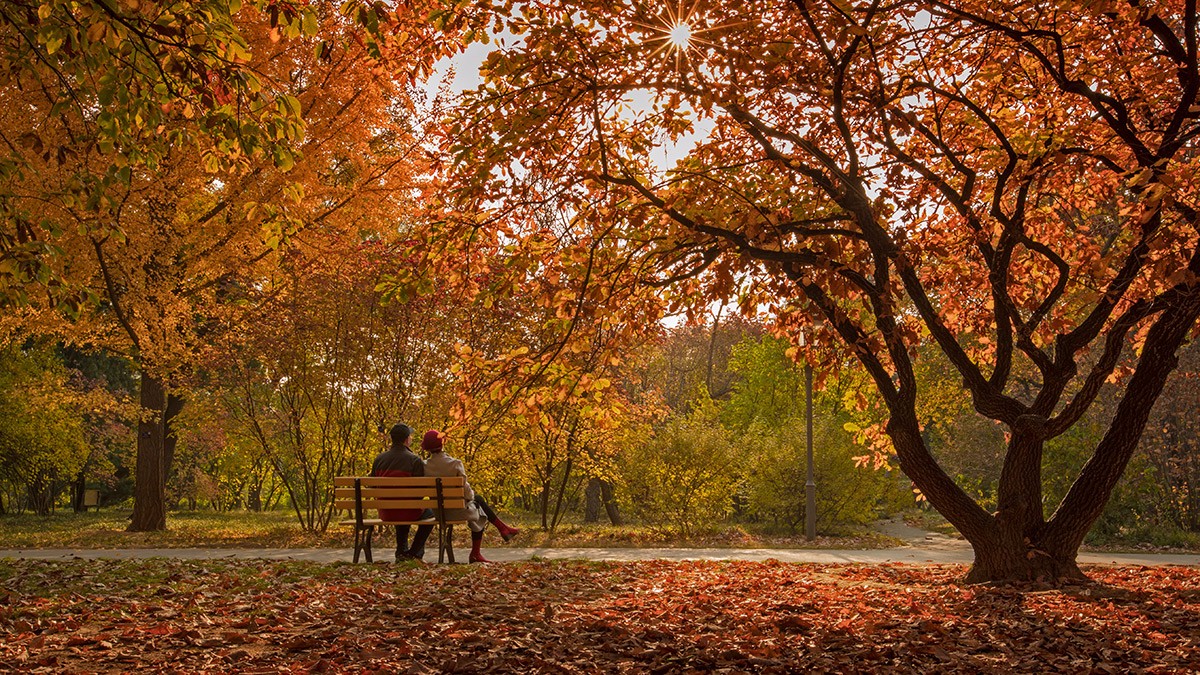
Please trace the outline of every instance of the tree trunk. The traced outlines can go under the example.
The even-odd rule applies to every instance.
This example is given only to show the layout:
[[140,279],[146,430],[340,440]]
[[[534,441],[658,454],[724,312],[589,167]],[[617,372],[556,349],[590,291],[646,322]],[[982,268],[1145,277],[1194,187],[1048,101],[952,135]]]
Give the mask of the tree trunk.
[[968,536],[977,557],[966,580],[974,582],[1032,579],[1085,579],[1076,562],[1078,550],[1091,527],[1101,514],[1138,444],[1154,404],[1178,361],[1177,350],[1200,314],[1200,290],[1164,311],[1150,328],[1137,365],[1106,432],[1053,516],[1043,523],[1040,500],[1041,426],[1033,416],[1023,416],[1015,427],[1001,479],[1001,490],[995,530],[983,536]]
[[151,376],[143,370],[141,374],[140,393],[141,417],[138,425],[133,514],[128,530],[132,532],[166,530],[165,510],[165,482],[166,478],[164,414],[166,401],[165,391],[161,381]]
[[1076,563],[1077,550],[1068,554],[1053,555],[1041,541],[1032,541],[1027,545],[1014,546],[997,535],[989,541],[972,542],[975,559],[966,577],[967,583],[1001,583],[1038,580],[1050,582],[1086,580],[1085,576]]
[[601,480],[592,476],[588,481],[585,491],[585,500],[584,523],[599,523],[601,506]]
[[262,491],[262,481],[251,484],[248,490],[246,498],[246,509],[253,512],[260,512],[263,510]]
[[612,484],[607,481],[601,481],[601,493],[603,504],[611,524],[615,526],[623,525],[622,520],[618,507],[613,494]]
[[[573,466],[573,458],[568,456],[564,467],[563,476],[556,499],[553,516],[550,525],[550,532],[555,530],[561,516],[562,508]],[[570,442],[568,442],[568,449],[570,446]]]
[[86,486],[86,470],[81,468],[74,481],[73,486],[72,501],[73,511],[76,513],[83,513],[87,510],[84,505],[84,501]]
[[185,401],[182,397],[172,392],[167,392],[166,403],[163,415],[164,441],[164,468],[163,473],[165,481],[169,481],[177,444],[177,437],[173,424],[175,417],[182,411]]
[[31,508],[38,516],[46,516],[50,514],[53,501],[53,478],[40,471],[37,476],[27,485],[28,497]]
[[1002,471],[998,514],[988,514],[966,495],[933,461],[920,434],[915,415],[897,414],[897,408],[887,426],[904,473],[911,478],[933,507],[953,524],[972,546],[975,558],[966,580],[972,583],[1041,580],[1049,581],[1084,579],[1075,561],[1078,546],[1068,551],[1053,547],[1047,538],[1049,530],[1042,524],[1040,466],[1042,444],[1036,419],[1025,420],[1014,432]]

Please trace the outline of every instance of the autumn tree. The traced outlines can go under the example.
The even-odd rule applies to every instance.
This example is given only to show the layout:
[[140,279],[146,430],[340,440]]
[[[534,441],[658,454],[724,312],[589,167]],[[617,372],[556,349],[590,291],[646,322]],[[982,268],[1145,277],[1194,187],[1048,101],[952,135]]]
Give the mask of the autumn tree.
[[[408,301],[414,292],[442,300],[435,304],[435,320],[445,312],[456,318],[439,326],[455,351],[433,368],[440,367],[458,400],[445,412],[423,403],[424,416],[449,432],[457,455],[471,467],[472,481],[490,496],[522,496],[538,506],[545,529],[552,529],[587,478],[611,477],[613,444],[607,435],[629,410],[629,401],[614,383],[614,374],[644,337],[657,331],[658,300],[650,297],[627,303],[624,290],[634,279],[633,274],[592,275],[588,271],[607,269],[624,254],[601,232],[574,221],[572,212],[543,191],[533,190],[498,219],[474,210],[455,210],[453,192],[441,188],[428,191],[432,215],[424,227],[413,229],[420,261],[390,276],[380,285],[389,301]],[[647,318],[643,321],[615,321],[615,307],[623,302],[624,316]]]
[[[1196,7],[1182,2],[859,2],[703,2],[675,12],[656,4],[530,2],[511,17],[498,5],[494,27],[520,37],[512,46],[495,49],[481,68],[485,82],[466,102],[446,141],[464,186],[460,208],[495,214],[547,183],[577,215],[573,222],[621,243],[611,271],[632,271],[681,306],[736,298],[745,311],[771,311],[781,331],[852,354],[870,376],[889,413],[886,430],[901,467],[925,496],[971,542],[976,560],[967,578],[975,581],[1079,576],[1076,551],[1118,482],[1143,432],[1147,417],[1200,313],[1200,265],[1195,198],[1198,71]],[[922,344],[936,345],[961,378],[977,413],[1003,424],[1008,435],[993,514],[981,507],[939,465],[922,436],[914,352]],[[1042,504],[1043,448],[1079,421],[1129,350],[1138,354],[1106,430],[1060,504]],[[653,149],[691,135],[696,146],[666,173],[654,164]],[[1032,381],[1014,385],[1015,371],[1032,372]]]
[[[398,189],[387,183],[406,155],[391,151],[411,137],[398,131],[397,115],[413,106],[401,86],[428,72],[439,46],[425,17],[387,11],[380,5],[351,2],[339,14],[320,3],[181,3],[177,5],[42,3],[14,8],[4,34],[9,77],[4,88],[5,116],[0,122],[10,150],[6,188],[0,196],[6,215],[3,279],[7,299],[49,313],[62,310],[74,322],[69,337],[79,344],[120,349],[138,363],[143,413],[138,436],[138,477],[132,530],[162,529],[165,525],[163,492],[175,441],[169,422],[182,406],[182,389],[202,345],[218,341],[217,329],[253,300],[245,291],[291,235],[359,202],[387,198],[371,191]],[[370,54],[399,34],[408,44],[411,68],[400,77],[385,76]],[[363,24],[375,29],[369,40],[354,30]]]
[[647,353],[639,357],[645,361],[641,385],[659,389],[672,410],[685,410],[702,390],[713,399],[727,398],[733,388],[735,377],[729,365],[731,354],[736,345],[750,336],[761,334],[765,327],[759,323],[748,321],[730,308],[719,305],[697,322],[687,322],[664,330],[660,338],[652,341]]
[[[292,144],[302,137],[298,106],[268,90],[249,66],[250,47],[234,23],[236,8],[222,2],[173,4],[28,2],[6,4],[3,23],[4,113],[0,126],[6,141],[4,190],[0,196],[4,217],[0,251],[5,266],[0,277],[5,302],[41,307],[44,313],[62,310],[72,319],[88,308],[93,319],[73,328],[78,343],[115,347],[134,353],[141,366],[141,400],[146,411],[139,425],[139,477],[133,529],[160,529],[166,524],[161,498],[172,439],[166,423],[181,401],[163,389],[174,363],[166,357],[178,343],[178,324],[190,318],[170,300],[207,284],[198,277],[175,274],[184,247],[194,259],[209,258],[229,240],[218,225],[201,234],[206,211],[221,201],[202,204],[211,173],[221,171],[226,180],[248,172],[250,163],[265,156],[279,162],[291,162]],[[296,34],[313,25],[314,12],[292,7],[271,24]],[[197,234],[184,245],[170,245]]]
[[332,479],[339,475],[366,473],[372,457],[386,446],[376,425],[402,419],[417,425],[443,419],[456,398],[444,364],[453,358],[459,314],[450,296],[432,293],[384,303],[376,286],[382,278],[415,264],[411,241],[401,237],[388,241],[313,228],[298,234],[276,274],[260,281],[269,298],[253,311],[253,320],[241,328],[244,338],[224,348],[209,364],[217,378],[209,385],[218,390],[231,417],[230,433],[258,448],[286,491],[297,518],[306,529],[324,531],[332,514]]

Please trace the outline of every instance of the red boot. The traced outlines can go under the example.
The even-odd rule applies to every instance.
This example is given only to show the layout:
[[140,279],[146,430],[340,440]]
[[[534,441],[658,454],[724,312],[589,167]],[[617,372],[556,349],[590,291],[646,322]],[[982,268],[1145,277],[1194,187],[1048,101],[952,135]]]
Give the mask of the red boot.
[[509,526],[497,517],[490,519],[491,523],[496,527],[498,532],[504,541],[507,542],[520,533],[520,529]]
[[472,532],[472,548],[469,557],[469,563],[490,563],[491,561],[486,559],[481,552],[480,548],[483,536],[483,532]]

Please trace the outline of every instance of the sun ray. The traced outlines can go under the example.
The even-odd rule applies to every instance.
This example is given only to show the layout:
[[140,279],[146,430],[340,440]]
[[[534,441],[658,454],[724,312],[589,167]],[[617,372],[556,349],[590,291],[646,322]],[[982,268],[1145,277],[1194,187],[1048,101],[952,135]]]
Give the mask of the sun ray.
[[673,57],[675,70],[680,70],[686,60],[696,57],[702,58],[705,48],[719,48],[717,43],[705,37],[704,35],[751,23],[747,21],[709,26],[702,18],[701,5],[705,0],[692,0],[691,5],[686,5],[684,0],[678,0],[674,4],[665,2],[658,14],[651,23],[631,21],[632,25],[650,33],[645,43],[659,43],[649,57],[658,59],[660,55]]

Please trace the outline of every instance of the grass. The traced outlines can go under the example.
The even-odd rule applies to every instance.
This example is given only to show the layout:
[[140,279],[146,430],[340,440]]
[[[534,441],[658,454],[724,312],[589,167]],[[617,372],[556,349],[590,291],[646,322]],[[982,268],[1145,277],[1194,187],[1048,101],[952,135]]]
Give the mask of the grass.
[[168,513],[168,530],[159,532],[126,532],[130,514],[129,509],[106,509],[98,512],[81,513],[59,512],[43,517],[30,514],[0,516],[0,548],[68,548],[91,549],[148,548],[285,548],[349,546],[350,536],[346,528],[333,527],[324,535],[305,532],[298,524],[293,514],[285,511],[216,513],[209,511],[181,511]]
[[[168,513],[168,530],[159,532],[128,533],[129,509],[108,509],[79,514],[63,511],[44,517],[29,514],[0,516],[0,549],[68,548],[79,549],[175,548],[350,548],[352,536],[349,528],[333,524],[325,534],[304,532],[290,511],[217,513],[209,511],[181,511]],[[683,535],[647,526],[620,526],[568,523],[560,525],[555,533],[547,533],[518,516],[509,523],[522,529],[522,534],[506,545],[493,533],[488,534],[487,547],[699,548],[792,548],[847,549],[882,548],[900,545],[899,540],[869,531],[845,536],[820,536],[810,543],[801,535],[770,533],[734,525]],[[376,537],[377,544],[386,545],[389,533]]]
[[525,528],[518,540],[514,540],[511,544],[529,547],[598,548],[794,548],[817,549],[869,549],[894,547],[903,544],[899,539],[868,531],[842,536],[830,536],[820,535],[810,542],[801,534],[776,533],[733,525],[682,534],[658,528],[638,526],[589,525],[570,523],[561,525],[552,533],[543,532],[539,529]]

